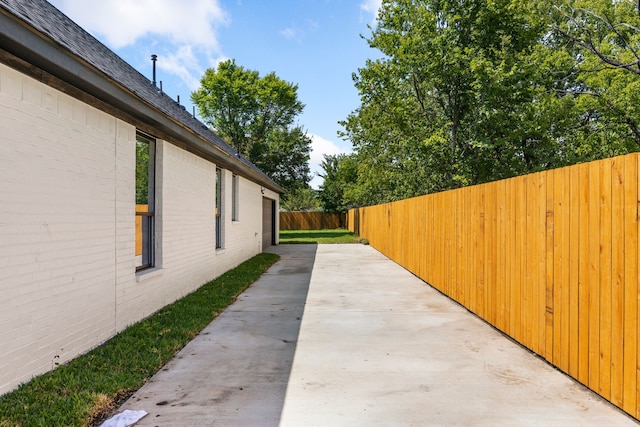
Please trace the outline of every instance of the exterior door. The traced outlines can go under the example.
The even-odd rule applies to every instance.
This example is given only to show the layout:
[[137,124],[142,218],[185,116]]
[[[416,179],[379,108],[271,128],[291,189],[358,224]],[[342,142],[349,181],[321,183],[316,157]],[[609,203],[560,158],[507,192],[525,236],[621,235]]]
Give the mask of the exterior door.
[[274,217],[274,210],[273,206],[274,204],[272,200],[267,198],[263,198],[263,214],[262,237],[262,250],[272,245],[274,241],[274,228],[275,224]]

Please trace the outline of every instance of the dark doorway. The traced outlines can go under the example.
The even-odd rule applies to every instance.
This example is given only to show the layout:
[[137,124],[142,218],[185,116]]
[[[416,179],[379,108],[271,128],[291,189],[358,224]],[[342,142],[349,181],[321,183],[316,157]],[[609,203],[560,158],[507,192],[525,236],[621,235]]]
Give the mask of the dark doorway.
[[263,214],[262,237],[262,248],[264,249],[275,244],[275,223],[276,225],[275,216],[275,201],[267,198],[263,198]]

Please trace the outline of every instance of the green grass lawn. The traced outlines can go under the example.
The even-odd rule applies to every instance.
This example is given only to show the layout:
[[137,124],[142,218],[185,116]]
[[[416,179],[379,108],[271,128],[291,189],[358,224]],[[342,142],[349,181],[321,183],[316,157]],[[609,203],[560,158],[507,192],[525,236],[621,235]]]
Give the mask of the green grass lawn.
[[323,230],[280,230],[280,244],[307,244],[312,243],[323,244],[346,243],[361,243],[362,239],[358,236],[345,229],[327,229]]
[[131,326],[99,347],[46,374],[37,377],[15,390],[0,397],[0,427],[31,426],[86,426],[98,424],[120,404],[160,369],[241,293],[279,258],[277,254],[263,253],[254,257],[144,320]]

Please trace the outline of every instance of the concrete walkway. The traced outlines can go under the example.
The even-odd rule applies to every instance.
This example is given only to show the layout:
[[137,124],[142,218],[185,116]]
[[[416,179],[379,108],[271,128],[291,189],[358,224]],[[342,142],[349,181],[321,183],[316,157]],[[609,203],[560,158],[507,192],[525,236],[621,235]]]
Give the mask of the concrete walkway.
[[361,245],[282,245],[271,249],[283,258],[212,323],[121,408],[150,412],[136,425],[145,426],[559,426],[638,426],[636,421],[519,346],[370,247]]

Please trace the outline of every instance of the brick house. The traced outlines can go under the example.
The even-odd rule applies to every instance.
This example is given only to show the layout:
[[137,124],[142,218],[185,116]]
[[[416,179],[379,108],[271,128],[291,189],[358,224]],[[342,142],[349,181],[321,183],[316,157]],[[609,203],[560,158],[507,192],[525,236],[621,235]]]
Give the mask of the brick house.
[[147,316],[277,242],[279,196],[283,190],[255,166],[235,154],[234,150],[133,68],[44,0],[0,0],[0,394],[98,345],[131,324]]

